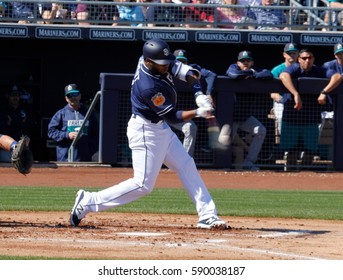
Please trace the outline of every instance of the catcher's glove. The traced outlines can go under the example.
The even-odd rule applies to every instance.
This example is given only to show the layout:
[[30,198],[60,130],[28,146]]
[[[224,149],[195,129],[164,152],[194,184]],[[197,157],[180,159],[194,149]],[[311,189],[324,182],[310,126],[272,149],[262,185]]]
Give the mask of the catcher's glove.
[[22,136],[20,140],[13,150],[12,153],[11,160],[14,167],[16,169],[21,173],[25,175],[31,172],[31,170],[33,162],[33,157],[32,153],[29,148],[29,144],[30,140],[28,136]]

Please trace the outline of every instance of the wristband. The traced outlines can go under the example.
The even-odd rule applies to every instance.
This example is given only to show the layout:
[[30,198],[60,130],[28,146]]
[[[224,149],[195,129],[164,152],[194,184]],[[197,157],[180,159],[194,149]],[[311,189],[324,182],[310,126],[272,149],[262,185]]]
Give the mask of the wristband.
[[192,86],[193,93],[196,94],[200,91],[202,91],[200,83],[195,82]]
[[195,91],[194,96],[195,98],[199,96],[200,95],[204,95],[202,91],[200,90],[196,92]]
[[323,90],[319,93],[322,94],[327,95],[328,93],[324,90]]

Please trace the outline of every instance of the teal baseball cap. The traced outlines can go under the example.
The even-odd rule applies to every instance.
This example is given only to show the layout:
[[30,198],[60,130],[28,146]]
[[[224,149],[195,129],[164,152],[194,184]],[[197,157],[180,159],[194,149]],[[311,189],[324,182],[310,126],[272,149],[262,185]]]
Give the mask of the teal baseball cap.
[[287,52],[285,53],[290,52],[299,51],[298,47],[297,46],[295,43],[289,43],[287,44],[286,44],[284,48],[284,52]]
[[66,86],[65,89],[65,96],[72,93],[79,93],[78,86],[75,84],[70,84]]
[[238,56],[238,61],[245,59],[251,60],[252,61],[254,60],[251,52],[249,51],[243,50],[245,51],[241,51]]
[[343,44],[341,43],[337,43],[334,47],[334,54],[335,54],[339,53],[343,51]]
[[181,60],[188,61],[187,54],[186,50],[180,49],[176,50],[175,49],[174,53],[173,53],[177,60]]

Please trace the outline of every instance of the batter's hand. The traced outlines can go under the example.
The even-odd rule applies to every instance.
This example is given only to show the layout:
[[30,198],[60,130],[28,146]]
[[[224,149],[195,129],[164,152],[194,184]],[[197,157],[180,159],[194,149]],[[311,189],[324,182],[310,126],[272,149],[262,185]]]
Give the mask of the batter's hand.
[[198,107],[200,108],[196,109],[196,117],[199,117],[208,118],[212,116],[212,112],[214,111],[213,108],[205,107]]
[[213,108],[212,103],[209,97],[201,92],[197,92],[195,95],[195,101],[198,107],[204,107],[212,109],[213,112]]

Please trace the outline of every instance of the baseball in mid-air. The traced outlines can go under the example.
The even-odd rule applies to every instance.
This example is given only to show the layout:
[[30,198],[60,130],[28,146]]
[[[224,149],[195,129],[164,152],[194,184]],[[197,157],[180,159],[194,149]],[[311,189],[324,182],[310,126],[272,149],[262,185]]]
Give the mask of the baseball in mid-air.
[[231,128],[229,124],[226,124],[222,126],[220,133],[218,137],[218,142],[226,146],[230,144],[231,142]]

